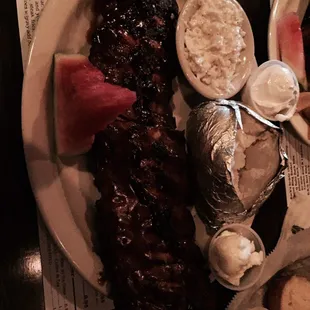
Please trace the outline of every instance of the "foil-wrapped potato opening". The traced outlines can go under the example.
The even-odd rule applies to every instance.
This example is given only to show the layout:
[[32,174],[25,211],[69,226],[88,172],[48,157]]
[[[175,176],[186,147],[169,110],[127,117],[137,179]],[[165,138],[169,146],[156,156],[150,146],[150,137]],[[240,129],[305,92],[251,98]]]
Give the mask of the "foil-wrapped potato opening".
[[240,103],[233,101],[222,100],[204,103],[193,109],[188,119],[186,133],[190,157],[196,176],[198,190],[196,206],[197,212],[206,226],[209,232],[213,233],[224,224],[229,224],[243,221],[255,214],[259,208],[272,192],[278,182],[284,175],[284,170],[287,165],[287,158],[281,147],[281,129]]

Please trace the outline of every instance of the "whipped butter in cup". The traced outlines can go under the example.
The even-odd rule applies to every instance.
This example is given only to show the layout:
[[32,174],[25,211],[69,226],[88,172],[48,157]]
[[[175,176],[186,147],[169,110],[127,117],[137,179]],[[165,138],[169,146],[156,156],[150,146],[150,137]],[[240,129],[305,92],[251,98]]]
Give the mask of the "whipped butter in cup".
[[283,122],[289,120],[295,113],[299,96],[299,86],[297,78],[291,68],[281,61],[273,60],[264,63],[255,70],[254,71],[247,82],[241,98],[246,106],[247,105],[263,117],[269,120]]
[[264,267],[265,258],[266,256],[264,246],[261,239],[254,230],[247,226],[242,224],[230,224],[223,227],[214,235],[210,242],[208,254],[209,266],[214,277],[220,284],[229,289],[237,291],[242,291],[254,285],[259,279]]

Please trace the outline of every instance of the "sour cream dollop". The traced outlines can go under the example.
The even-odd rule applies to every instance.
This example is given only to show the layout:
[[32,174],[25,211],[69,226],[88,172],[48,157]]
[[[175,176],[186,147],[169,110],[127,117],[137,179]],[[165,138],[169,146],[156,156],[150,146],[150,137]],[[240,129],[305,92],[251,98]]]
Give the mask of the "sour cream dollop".
[[248,81],[245,90],[245,94],[243,97],[243,101],[259,114],[265,118],[272,121],[278,121],[282,122],[290,119],[295,113],[299,95],[299,87],[297,79],[293,71],[285,63],[278,61],[268,61],[257,68]]

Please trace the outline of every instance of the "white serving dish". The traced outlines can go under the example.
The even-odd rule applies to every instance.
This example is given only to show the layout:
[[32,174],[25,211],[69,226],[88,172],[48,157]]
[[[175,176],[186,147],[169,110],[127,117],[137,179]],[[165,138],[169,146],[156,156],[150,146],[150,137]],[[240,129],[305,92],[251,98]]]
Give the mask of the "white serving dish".
[[[274,0],[272,6],[269,24],[268,37],[268,51],[270,60],[280,60],[277,36],[277,22],[282,15],[288,12],[297,12],[297,13],[302,21],[304,15],[309,4],[309,0]],[[305,121],[300,114],[296,113],[291,119],[290,122],[293,127],[297,133],[304,143],[310,145],[310,140],[308,136],[309,125]]]

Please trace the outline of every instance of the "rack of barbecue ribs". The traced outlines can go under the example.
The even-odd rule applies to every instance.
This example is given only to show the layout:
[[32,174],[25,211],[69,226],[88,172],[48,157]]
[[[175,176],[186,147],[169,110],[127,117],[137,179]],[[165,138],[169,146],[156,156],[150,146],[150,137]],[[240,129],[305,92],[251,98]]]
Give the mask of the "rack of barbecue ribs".
[[117,310],[141,309],[145,310],[166,309],[176,310],[191,309],[204,310],[213,308],[202,255],[194,240],[195,230],[194,222],[188,207],[191,201],[184,134],[176,130],[170,102],[173,94],[172,81],[177,71],[177,58],[175,50],[175,28],[178,12],[177,4],[172,0],[119,0],[115,1],[97,0],[95,10],[100,22],[92,36],[92,44],[89,60],[104,73],[107,82],[123,86],[135,91],[138,99],[131,109],[119,117],[106,129],[97,135],[90,156],[96,185],[102,196],[96,203],[95,227],[99,246],[98,252],[104,265],[104,275],[111,285],[111,295]]

